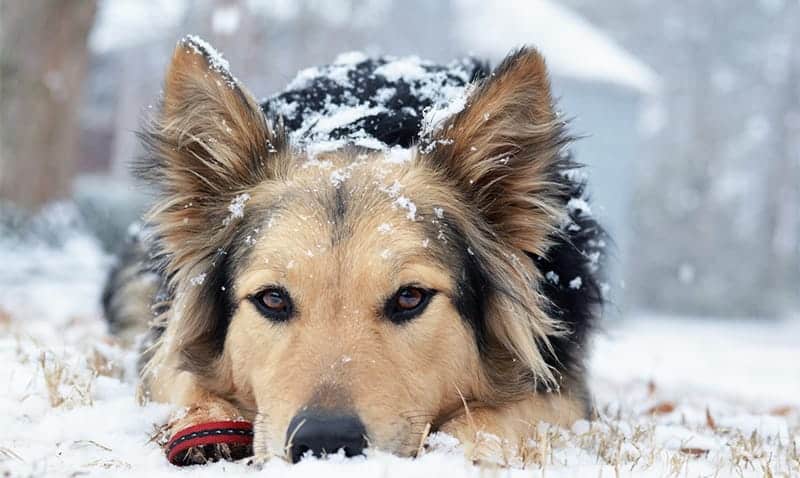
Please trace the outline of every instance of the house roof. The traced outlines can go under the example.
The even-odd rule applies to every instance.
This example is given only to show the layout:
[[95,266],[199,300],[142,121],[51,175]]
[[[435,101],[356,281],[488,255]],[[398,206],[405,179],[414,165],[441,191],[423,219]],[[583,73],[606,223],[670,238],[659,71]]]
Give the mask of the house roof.
[[592,81],[601,81],[619,85],[652,95],[658,91],[660,80],[653,70],[615,43],[610,37],[573,11],[550,0],[508,0],[501,2],[492,2],[490,7],[482,0],[455,0],[459,18],[456,24],[456,33],[460,42],[476,54],[497,60],[505,56],[510,49],[523,44],[535,46],[545,57],[553,75]]
[[[644,93],[656,93],[659,88],[659,77],[651,69],[615,43],[610,37],[573,11],[550,0],[508,0],[488,3],[483,0],[453,0],[455,15],[453,24],[458,41],[464,49],[479,56],[485,56],[496,61],[502,58],[514,47],[525,44],[535,46],[543,53],[553,74],[557,76],[612,83]],[[101,53],[147,42],[163,36],[179,25],[187,10],[187,2],[183,0],[156,0],[149,2],[134,0],[105,0],[100,3],[98,18],[90,38],[90,45],[94,51]],[[250,7],[268,8],[271,13],[281,17],[278,7],[287,2],[268,2],[264,0],[250,0]],[[287,17],[298,13],[285,12]]]

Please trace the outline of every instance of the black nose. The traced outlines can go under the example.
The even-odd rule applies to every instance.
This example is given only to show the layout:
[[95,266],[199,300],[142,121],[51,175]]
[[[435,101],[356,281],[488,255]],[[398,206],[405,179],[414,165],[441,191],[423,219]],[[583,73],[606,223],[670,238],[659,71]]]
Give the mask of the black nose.
[[366,432],[364,425],[358,417],[354,415],[331,414],[316,411],[298,413],[291,421],[287,431],[287,445],[293,463],[297,463],[305,453],[311,450],[314,456],[320,457],[324,454],[333,454],[342,448],[347,457],[360,455],[367,444],[365,436]]

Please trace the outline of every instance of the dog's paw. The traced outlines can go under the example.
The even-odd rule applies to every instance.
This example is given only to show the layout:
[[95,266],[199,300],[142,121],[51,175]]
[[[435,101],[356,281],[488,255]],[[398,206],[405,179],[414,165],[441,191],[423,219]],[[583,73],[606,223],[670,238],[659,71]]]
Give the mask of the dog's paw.
[[179,466],[202,464],[224,460],[232,461],[248,457],[253,454],[252,442],[253,432],[251,423],[244,421],[227,421],[223,422],[209,422],[199,424],[177,431],[164,446],[169,462]]
[[439,431],[455,438],[460,444],[466,459],[474,464],[483,468],[491,468],[508,466],[509,460],[514,453],[513,441],[509,441],[506,435],[503,439],[498,433],[499,430],[486,427],[478,427],[472,417],[464,416],[448,421],[440,427]]
[[244,443],[240,444],[232,443],[215,443],[190,447],[174,455],[170,460],[174,464],[179,466],[200,465],[220,461],[220,460],[235,461],[249,457],[253,455],[252,445]]
[[253,455],[252,442],[253,435],[252,424],[241,417],[237,409],[228,403],[220,400],[214,400],[189,408],[186,412],[175,417],[163,427],[160,442],[170,462],[179,466],[202,464],[224,460],[238,460]]

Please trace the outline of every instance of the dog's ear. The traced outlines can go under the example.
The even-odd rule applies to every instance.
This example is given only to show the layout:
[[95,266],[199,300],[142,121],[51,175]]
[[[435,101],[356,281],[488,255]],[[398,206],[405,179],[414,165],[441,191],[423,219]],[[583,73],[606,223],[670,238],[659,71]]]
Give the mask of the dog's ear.
[[227,63],[211,46],[198,38],[189,36],[179,42],[174,52],[166,77],[161,107],[141,135],[149,154],[136,167],[139,175],[153,184],[161,194],[149,218],[156,227],[162,246],[179,264],[183,262],[181,254],[201,252],[214,245],[215,235],[242,215],[236,213],[247,199],[247,188],[279,174],[285,147],[282,135],[274,134],[257,102],[229,71]]
[[547,246],[547,237],[556,229],[561,209],[556,198],[559,193],[558,169],[563,161],[559,161],[560,148],[568,141],[563,123],[559,121],[553,107],[548,76],[543,58],[534,49],[522,49],[508,56],[488,78],[474,88],[467,98],[464,109],[438,126],[421,148],[431,167],[440,171],[460,189],[502,240],[522,250],[541,255]]
[[274,174],[275,161],[269,159],[276,154],[280,139],[272,132],[258,103],[229,71],[227,61],[209,45],[198,38],[189,36],[181,40],[175,50],[166,76],[162,105],[157,132],[169,146],[161,149],[165,179],[173,190],[184,192],[191,191],[201,195],[223,195],[259,182]]
[[214,360],[220,356],[231,311],[231,285],[227,255],[235,236],[235,225],[243,218],[252,187],[264,181],[279,177],[289,155],[283,135],[272,131],[258,103],[228,70],[227,63],[209,44],[191,35],[178,43],[166,76],[161,106],[140,135],[148,152],[136,167],[138,175],[155,186],[158,195],[146,219],[151,225],[160,259],[171,290],[175,291],[172,314],[181,318],[180,326],[168,327],[166,343],[179,350],[182,368],[199,374],[212,372]]
[[565,214],[565,181],[560,172],[571,164],[561,151],[568,141],[564,125],[554,110],[547,71],[542,57],[534,49],[521,49],[507,57],[493,73],[469,92],[463,109],[430,130],[420,146],[418,158],[455,188],[482,221],[480,232],[468,233],[473,251],[491,279],[495,292],[487,306],[489,340],[488,373],[498,376],[492,388],[495,398],[503,393],[510,397],[530,389],[529,380],[558,384],[544,357],[543,351],[551,347],[549,338],[562,333],[560,323],[544,313],[546,302],[537,285],[541,278],[536,268],[525,264],[527,252],[544,257]]

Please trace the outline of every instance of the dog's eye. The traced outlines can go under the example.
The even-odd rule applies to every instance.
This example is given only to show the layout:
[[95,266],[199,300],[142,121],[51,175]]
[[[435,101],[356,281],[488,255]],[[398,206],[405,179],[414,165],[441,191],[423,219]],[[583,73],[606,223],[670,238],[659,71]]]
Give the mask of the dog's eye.
[[259,311],[269,319],[277,321],[282,321],[286,320],[291,316],[293,307],[291,299],[287,291],[281,288],[274,287],[268,288],[252,296],[251,300]]
[[435,292],[418,287],[411,286],[407,286],[398,290],[389,300],[386,305],[385,310],[386,316],[395,323],[401,323],[412,319],[419,315],[423,312],[434,293]]
[[418,288],[404,288],[399,291],[396,297],[396,302],[398,309],[405,310],[412,310],[420,305],[424,297],[424,291]]
[[262,299],[263,304],[269,309],[275,311],[281,311],[285,310],[287,301],[285,299],[282,293],[278,291],[270,291],[263,294]]

